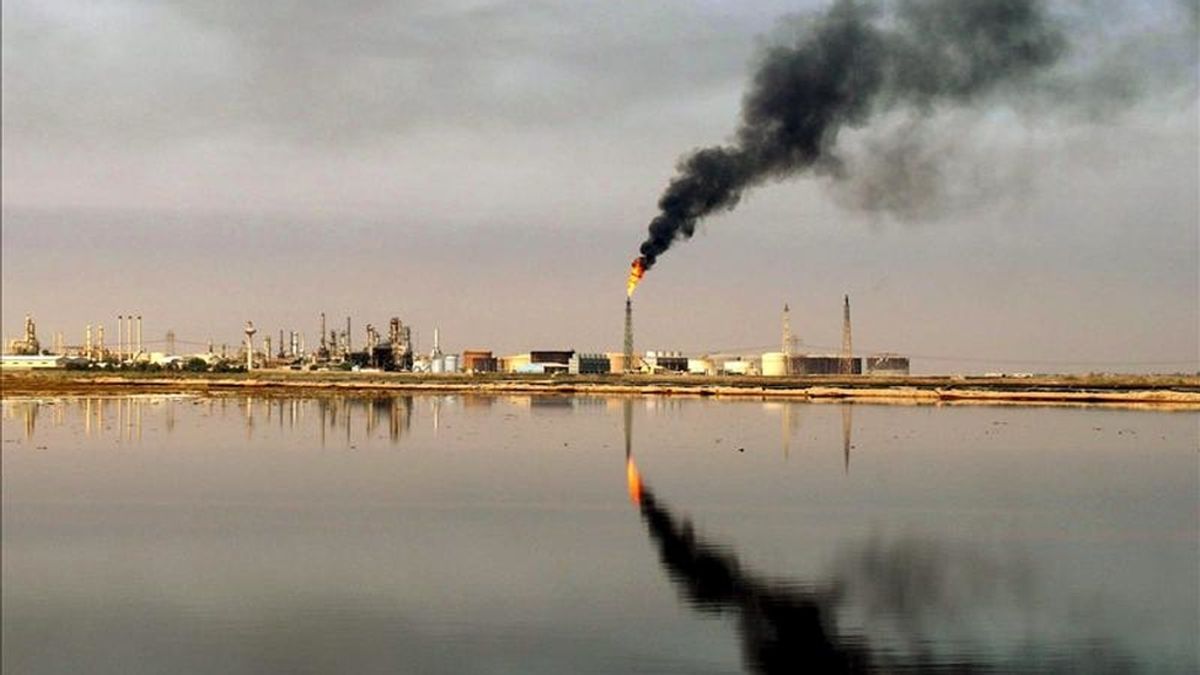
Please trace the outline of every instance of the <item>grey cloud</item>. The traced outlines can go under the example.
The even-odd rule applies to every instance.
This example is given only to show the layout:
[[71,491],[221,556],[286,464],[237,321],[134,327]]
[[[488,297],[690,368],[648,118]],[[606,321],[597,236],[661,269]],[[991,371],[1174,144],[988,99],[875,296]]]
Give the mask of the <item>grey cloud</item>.
[[421,126],[523,127],[593,121],[656,101],[689,96],[739,80],[760,23],[754,16],[690,9],[686,5],[515,3],[484,5],[367,2],[326,4],[270,2],[103,3],[83,16],[58,14],[21,2],[5,3],[4,114],[6,132],[46,139],[170,142],[221,135],[280,137],[286,142],[315,143],[367,140]]

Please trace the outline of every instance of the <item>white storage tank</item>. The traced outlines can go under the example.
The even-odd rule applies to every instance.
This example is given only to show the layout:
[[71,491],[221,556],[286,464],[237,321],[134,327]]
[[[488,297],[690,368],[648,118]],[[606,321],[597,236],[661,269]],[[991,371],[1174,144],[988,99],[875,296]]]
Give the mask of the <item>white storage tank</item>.
[[444,372],[444,363],[443,358],[439,357],[437,358],[432,358],[430,361],[430,373],[440,373]]
[[459,366],[459,356],[456,354],[449,354],[444,357],[444,372],[451,373],[458,372]]
[[762,354],[762,376],[781,377],[788,375],[788,360],[786,355],[781,352],[770,352]]

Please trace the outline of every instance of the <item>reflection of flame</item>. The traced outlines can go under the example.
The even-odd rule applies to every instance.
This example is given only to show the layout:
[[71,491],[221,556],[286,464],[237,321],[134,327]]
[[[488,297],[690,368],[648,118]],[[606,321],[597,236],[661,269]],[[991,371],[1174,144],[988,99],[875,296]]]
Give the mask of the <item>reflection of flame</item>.
[[627,481],[629,496],[632,503],[640,506],[642,494],[642,484],[640,475],[632,458],[627,460]]
[[646,270],[644,258],[640,256],[633,260],[631,266],[627,284],[627,295],[631,296],[634,290],[644,275]]

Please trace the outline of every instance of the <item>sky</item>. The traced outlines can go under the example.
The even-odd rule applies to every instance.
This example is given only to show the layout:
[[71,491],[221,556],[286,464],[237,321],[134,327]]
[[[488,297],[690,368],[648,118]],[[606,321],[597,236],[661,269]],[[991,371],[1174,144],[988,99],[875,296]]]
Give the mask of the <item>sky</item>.
[[[19,336],[24,315],[32,312],[44,344],[61,330],[69,345],[82,342],[85,324],[104,324],[112,344],[119,314],[141,314],[151,349],[172,329],[182,349],[238,340],[247,319],[264,335],[298,329],[313,344],[322,310],[334,326],[353,316],[353,342],[362,344],[366,322],[384,330],[392,315],[415,327],[418,349],[427,350],[438,326],[444,351],[483,347],[503,354],[549,347],[616,352],[622,344],[625,275],[679,159],[693,149],[727,142],[738,126],[740,102],[760,56],[829,2],[298,2],[5,0],[2,7],[2,206],[0,318],[6,338]],[[909,353],[915,372],[1200,370],[1200,147],[1197,0],[1090,0],[1049,6],[1071,39],[1070,53],[1027,91],[962,108],[937,107],[884,116],[838,137],[837,150],[853,180],[805,173],[749,191],[737,208],[703,220],[694,239],[676,244],[650,272],[634,297],[636,348],[708,352],[779,349],[781,306],[790,304],[792,329],[809,351],[835,351],[840,344],[842,295],[851,296],[856,351]],[[897,167],[929,166],[910,194],[935,195],[935,208],[883,210],[862,205],[887,148],[911,148]]]

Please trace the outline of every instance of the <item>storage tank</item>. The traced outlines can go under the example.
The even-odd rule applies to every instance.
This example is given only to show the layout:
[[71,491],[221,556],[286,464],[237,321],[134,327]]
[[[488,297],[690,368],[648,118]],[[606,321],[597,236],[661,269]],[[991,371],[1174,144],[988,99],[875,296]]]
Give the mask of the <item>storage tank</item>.
[[444,372],[444,362],[443,358],[439,357],[430,360],[430,373],[440,373]]
[[788,360],[786,355],[781,352],[770,352],[762,354],[762,376],[781,377],[788,375]]
[[457,354],[449,354],[444,357],[444,371],[450,373],[458,372],[459,364],[459,358]]

